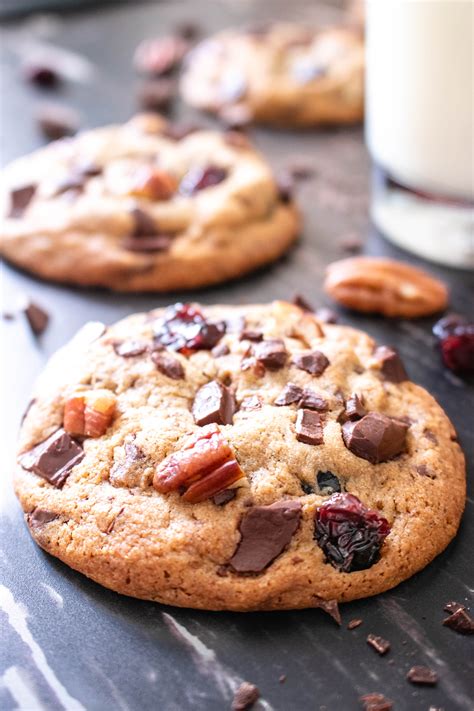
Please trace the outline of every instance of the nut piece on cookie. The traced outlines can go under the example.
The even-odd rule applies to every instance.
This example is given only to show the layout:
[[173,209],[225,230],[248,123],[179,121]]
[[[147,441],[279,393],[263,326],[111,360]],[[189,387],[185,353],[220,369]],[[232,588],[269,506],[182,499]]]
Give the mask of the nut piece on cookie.
[[182,496],[183,500],[192,503],[197,503],[210,498],[245,476],[243,474],[231,448],[216,425],[212,424],[205,427],[196,435],[191,436],[182,449],[168,456],[157,467],[153,481],[154,488],[161,493],[167,493],[171,491],[184,490]]
[[175,177],[163,170],[150,166],[143,166],[133,174],[129,194],[135,197],[147,199],[153,201],[167,200],[171,198],[176,191],[178,186],[178,182]]
[[98,390],[96,391],[90,391],[73,396],[66,401],[64,408],[63,425],[64,429],[67,433],[75,436],[98,437],[103,436],[111,423],[115,413],[116,405],[116,398],[114,394],[107,390]]

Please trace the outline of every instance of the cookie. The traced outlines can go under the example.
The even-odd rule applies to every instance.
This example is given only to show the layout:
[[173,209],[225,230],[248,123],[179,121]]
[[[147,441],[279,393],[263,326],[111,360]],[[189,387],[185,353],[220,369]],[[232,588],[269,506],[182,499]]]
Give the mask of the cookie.
[[59,141],[14,162],[6,168],[3,179],[2,213],[6,215],[0,237],[0,253],[14,264],[46,279],[79,285],[100,286],[122,291],[163,291],[201,287],[235,278],[278,258],[297,237],[299,226],[298,213],[287,192],[281,193],[266,162],[242,135],[173,126],[157,115],[140,115],[124,125],[91,130],[72,139]]
[[259,122],[290,127],[348,124],[361,121],[363,114],[364,49],[362,36],[356,28],[333,28],[318,30],[291,24],[274,24],[250,30],[230,30],[220,33],[197,46],[190,54],[181,84],[183,98],[193,106],[219,114],[229,124]]
[[410,381],[397,352],[348,327],[321,323],[311,314],[282,301],[268,305],[233,307],[178,304],[167,309],[131,316],[98,334],[97,323],[54,357],[40,380],[22,426],[15,486],[32,536],[41,547],[104,586],[125,594],[179,606],[210,609],[247,610],[320,607],[331,601],[346,601],[386,591],[426,566],[455,536],[465,502],[465,462],[451,423],[432,396]]

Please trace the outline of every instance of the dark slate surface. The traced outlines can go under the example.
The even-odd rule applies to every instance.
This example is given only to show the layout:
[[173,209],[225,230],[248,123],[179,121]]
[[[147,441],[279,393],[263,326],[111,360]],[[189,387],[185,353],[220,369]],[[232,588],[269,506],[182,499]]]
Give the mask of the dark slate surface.
[[[39,550],[29,537],[10,485],[16,429],[33,381],[48,356],[89,319],[109,323],[135,311],[163,305],[183,295],[164,297],[120,295],[91,290],[81,291],[45,284],[5,266],[2,275],[4,309],[28,294],[51,312],[51,326],[37,343],[21,318],[3,322],[3,418],[4,458],[2,485],[0,618],[2,622],[0,709],[129,709],[134,710],[229,709],[233,690],[244,678],[259,685],[264,701],[259,708],[286,710],[357,710],[359,694],[381,691],[395,701],[395,709],[428,711],[431,706],[448,710],[473,708],[472,640],[441,626],[443,604],[450,599],[467,602],[474,586],[472,567],[473,506],[472,489],[459,535],[444,554],[420,574],[384,596],[343,606],[344,627],[340,629],[320,610],[242,615],[174,609],[122,597],[99,587]],[[336,10],[312,3],[202,1],[120,6],[66,16],[58,23],[8,24],[3,31],[1,125],[4,162],[41,144],[30,115],[41,94],[17,81],[19,37],[31,37],[31,27],[42,28],[53,43],[87,55],[95,67],[91,82],[66,85],[58,97],[80,109],[88,126],[125,119],[133,113],[136,82],[129,62],[138,40],[192,15],[208,29],[270,16],[335,20]],[[250,302],[292,297],[297,290],[316,304],[325,303],[320,286],[325,264],[342,256],[340,239],[354,231],[367,238],[364,250],[371,254],[387,254],[416,261],[396,250],[369,229],[366,216],[368,165],[359,129],[297,133],[257,130],[254,136],[278,168],[295,156],[305,156],[318,171],[314,180],[301,185],[300,196],[305,215],[304,238],[287,258],[270,268],[237,283],[190,295],[205,302]],[[396,323],[344,313],[341,321],[367,330],[381,342],[398,346],[414,380],[431,390],[453,420],[472,466],[472,388],[443,370],[430,335],[431,319]],[[453,309],[468,313],[473,304],[473,275],[432,266],[432,270],[451,285]],[[412,664],[425,664],[437,670],[441,679],[437,688],[414,688],[404,678]],[[392,650],[382,659],[364,641],[370,631],[392,642]],[[355,616],[364,618],[363,625],[350,633],[344,625]],[[191,115],[182,106],[178,115]],[[285,673],[286,683],[277,681]]]

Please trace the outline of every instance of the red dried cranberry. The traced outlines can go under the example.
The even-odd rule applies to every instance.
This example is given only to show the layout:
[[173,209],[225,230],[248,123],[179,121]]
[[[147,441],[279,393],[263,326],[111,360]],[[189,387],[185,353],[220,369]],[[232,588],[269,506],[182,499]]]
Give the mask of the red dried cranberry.
[[174,350],[186,355],[196,350],[211,350],[219,341],[226,331],[225,322],[211,322],[206,320],[199,308],[191,304],[178,303],[166,310],[164,318],[159,320],[154,326],[155,332],[154,341]]
[[315,538],[326,556],[327,561],[337,569],[344,572],[351,572],[369,568],[379,560],[382,543],[391,530],[388,522],[375,511],[368,508],[354,495],[345,493],[335,493],[316,511],[315,522]]
[[228,173],[226,169],[216,166],[211,166],[205,167],[195,167],[190,169],[183,178],[180,184],[179,191],[182,195],[189,196],[203,189],[215,186],[221,182],[226,178]]
[[456,327],[453,333],[441,340],[441,350],[444,363],[447,367],[456,372],[464,374],[474,374],[474,324]]

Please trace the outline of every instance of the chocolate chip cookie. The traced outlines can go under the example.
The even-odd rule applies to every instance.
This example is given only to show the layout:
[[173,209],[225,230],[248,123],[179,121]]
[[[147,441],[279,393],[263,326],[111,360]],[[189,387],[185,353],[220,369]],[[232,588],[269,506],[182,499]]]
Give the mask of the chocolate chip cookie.
[[465,500],[464,459],[451,423],[430,394],[411,382],[397,353],[388,346],[377,346],[369,336],[347,327],[322,323],[313,315],[283,301],[268,305],[232,307],[183,304],[129,317],[107,329],[94,325],[54,357],[38,384],[22,427],[15,484],[31,534],[41,547],[102,585],[128,595],[186,607],[239,610],[302,608],[365,597],[387,590],[421,569],[446,547],[457,531]]
[[181,84],[183,98],[193,106],[219,114],[227,123],[236,125],[254,121],[291,127],[346,124],[361,121],[363,113],[364,46],[362,36],[356,28],[333,28],[317,30],[292,24],[275,24],[246,30],[231,30],[220,33],[197,46],[190,54]]
[[242,135],[174,126],[157,115],[140,115],[124,125],[92,130],[75,138],[59,141],[11,164],[4,171],[2,205],[4,218],[0,238],[0,253],[11,262],[46,279],[81,285],[103,286],[122,291],[163,291],[195,288],[235,278],[279,257],[296,238],[299,227],[298,213],[287,193],[281,194],[266,162]]

